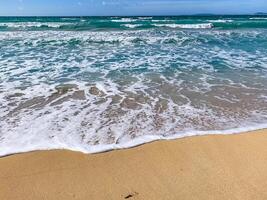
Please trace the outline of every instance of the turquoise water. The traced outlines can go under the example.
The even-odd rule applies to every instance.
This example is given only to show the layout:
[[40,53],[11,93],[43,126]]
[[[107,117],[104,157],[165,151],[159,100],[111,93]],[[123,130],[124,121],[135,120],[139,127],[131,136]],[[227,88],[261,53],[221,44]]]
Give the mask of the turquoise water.
[[127,30],[136,29],[141,30],[145,29],[166,28],[212,28],[221,30],[226,29],[267,28],[267,16],[258,16],[252,15],[254,16],[195,16],[173,17],[41,17],[0,17],[0,31],[26,31],[24,30],[32,31],[50,30],[81,31],[90,30],[88,31],[111,30]]
[[89,153],[128,147],[159,139],[169,139],[195,135],[235,133],[263,128],[267,128],[267,16],[215,16],[209,17],[104,17],[100,18],[80,17],[30,17],[24,18],[0,17],[0,155],[43,149],[52,149],[65,148]]

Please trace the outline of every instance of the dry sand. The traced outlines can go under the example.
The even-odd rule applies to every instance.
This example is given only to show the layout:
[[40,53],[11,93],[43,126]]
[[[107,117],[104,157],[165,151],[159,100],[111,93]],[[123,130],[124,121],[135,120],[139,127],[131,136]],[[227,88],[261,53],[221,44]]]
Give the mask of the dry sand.
[[263,130],[244,134],[234,135],[218,135],[194,137],[170,141],[160,141],[130,149],[90,155],[67,151],[42,151],[9,156],[0,159],[0,200],[68,200],[72,199],[89,200],[115,200],[126,199],[133,200],[137,199],[148,200],[187,200],[191,199],[208,200],[233,200],[237,199],[244,200],[267,200],[267,131]]

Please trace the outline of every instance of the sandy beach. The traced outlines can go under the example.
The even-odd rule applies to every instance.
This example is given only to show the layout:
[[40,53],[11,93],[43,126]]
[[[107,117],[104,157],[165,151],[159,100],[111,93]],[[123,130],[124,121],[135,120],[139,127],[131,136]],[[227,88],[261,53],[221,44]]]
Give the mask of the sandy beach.
[[160,141],[147,144],[134,148],[98,154],[87,155],[80,153],[60,150],[52,151],[41,151],[21,154],[0,158],[0,200],[57,200],[61,199],[68,200],[72,199],[89,200],[115,200],[124,199],[165,200],[169,199],[176,200],[191,200],[196,199],[205,200],[214,199],[218,200],[222,199],[259,200],[267,199],[267,129],[248,133],[233,135],[214,135],[193,137],[169,141]]
[[[105,1],[81,0],[82,6],[72,1],[54,0],[22,1],[0,1],[0,200],[167,200],[267,200],[267,21],[266,16],[245,12],[254,8],[262,8],[261,3],[254,2],[246,9],[242,8],[244,2],[234,3],[236,7],[228,0],[213,1],[209,0],[192,0],[183,8],[187,1],[173,0],[149,0],[145,3],[140,0],[109,0]],[[110,7],[114,14],[110,17],[108,13],[95,16],[95,10]],[[122,12],[131,6],[137,9],[135,15],[122,16]],[[149,142],[160,139],[183,138],[178,140]],[[22,11],[18,15],[10,16],[16,9]],[[1,9],[5,12],[7,17],[1,17]],[[199,12],[193,13],[194,7],[199,7]],[[226,134],[241,132],[246,133],[231,135]],[[77,16],[71,15],[70,7]],[[222,14],[228,10],[232,15]],[[214,14],[197,15],[200,13],[212,13]],[[260,129],[266,129],[261,131],[247,132]],[[139,144],[144,144],[133,148],[129,148]],[[179,10],[187,13],[183,15]],[[100,152],[96,154],[82,154]]]

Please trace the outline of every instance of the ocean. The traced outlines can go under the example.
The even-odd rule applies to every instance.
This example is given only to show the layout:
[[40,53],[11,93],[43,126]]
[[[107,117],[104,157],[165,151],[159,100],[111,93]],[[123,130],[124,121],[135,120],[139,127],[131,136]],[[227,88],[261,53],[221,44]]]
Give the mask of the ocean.
[[183,16],[179,17],[0,17],[0,156],[37,150],[56,149],[67,149],[89,153],[101,152],[115,149],[126,148],[161,139],[173,139],[189,136],[211,134],[230,134],[259,129],[267,128],[267,16]]

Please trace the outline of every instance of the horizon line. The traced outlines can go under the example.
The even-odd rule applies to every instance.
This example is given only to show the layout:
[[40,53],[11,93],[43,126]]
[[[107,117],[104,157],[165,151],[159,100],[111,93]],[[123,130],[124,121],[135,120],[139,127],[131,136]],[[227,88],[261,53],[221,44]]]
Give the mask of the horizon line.
[[267,13],[263,12],[258,12],[256,13],[238,14],[219,14],[205,13],[191,14],[173,15],[0,15],[0,17],[171,17],[196,16],[234,16],[242,16],[257,15],[255,16],[267,15]]

